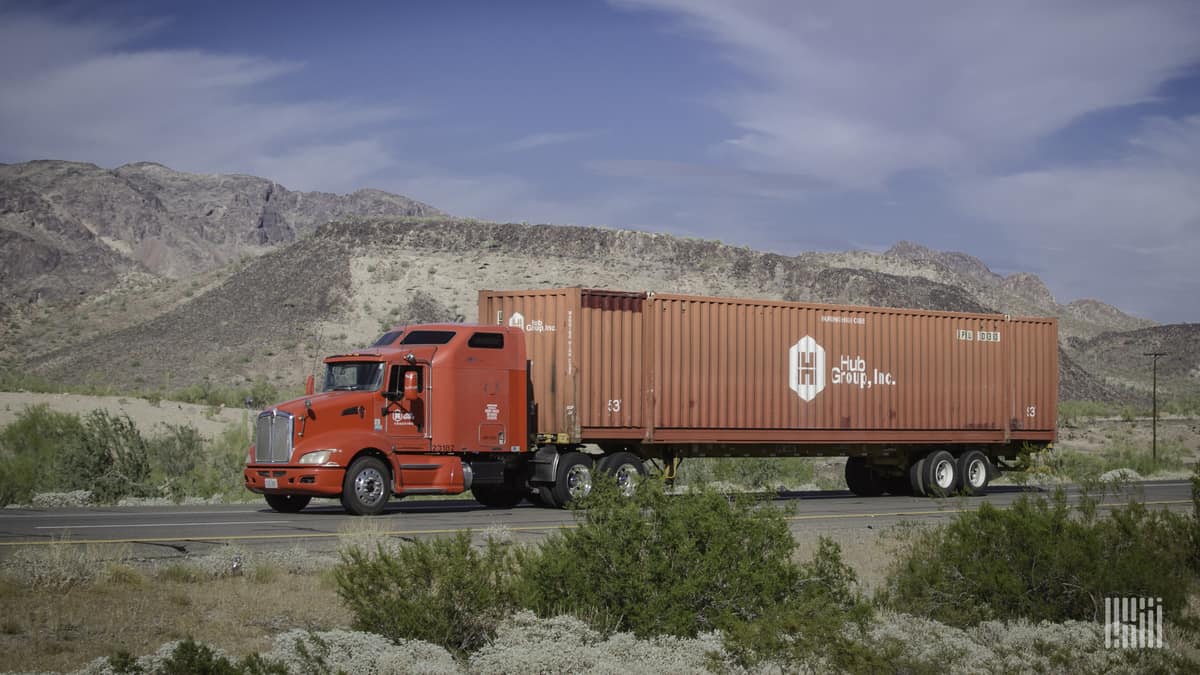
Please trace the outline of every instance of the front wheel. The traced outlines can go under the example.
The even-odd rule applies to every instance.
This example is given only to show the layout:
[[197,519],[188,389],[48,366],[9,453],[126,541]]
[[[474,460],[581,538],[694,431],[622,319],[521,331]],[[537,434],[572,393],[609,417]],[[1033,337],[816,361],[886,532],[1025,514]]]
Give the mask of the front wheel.
[[341,501],[346,511],[353,515],[376,515],[382,512],[390,495],[388,476],[389,472],[385,464],[379,458],[367,456],[356,459],[347,471],[344,481]]
[[311,497],[307,496],[287,494],[268,494],[264,496],[267,503],[273,510],[282,513],[296,513],[300,511],[310,503]]

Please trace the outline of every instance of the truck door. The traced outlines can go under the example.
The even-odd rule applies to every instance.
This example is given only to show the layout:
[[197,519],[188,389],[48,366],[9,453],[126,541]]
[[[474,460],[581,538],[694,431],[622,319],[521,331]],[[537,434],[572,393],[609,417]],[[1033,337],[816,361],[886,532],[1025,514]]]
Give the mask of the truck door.
[[421,365],[397,365],[390,366],[384,421],[386,432],[391,438],[398,452],[413,451],[428,452],[430,448],[429,409],[427,392],[429,383],[428,369]]

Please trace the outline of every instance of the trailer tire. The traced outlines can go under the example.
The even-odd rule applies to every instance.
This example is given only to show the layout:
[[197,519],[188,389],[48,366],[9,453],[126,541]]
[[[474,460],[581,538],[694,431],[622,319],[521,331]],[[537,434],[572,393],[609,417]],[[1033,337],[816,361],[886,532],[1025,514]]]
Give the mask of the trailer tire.
[[921,474],[923,490],[922,495],[932,497],[946,497],[954,493],[959,487],[959,479],[958,466],[953,456],[945,450],[938,450],[923,458],[920,463],[922,469]]
[[267,504],[274,510],[281,513],[296,513],[300,511],[310,503],[312,497],[308,496],[289,494],[264,494]]
[[925,478],[926,457],[921,457],[910,464],[908,472],[909,482],[909,486],[911,490],[911,494],[915,496],[927,496]]
[[880,475],[875,470],[866,457],[849,457],[845,466],[845,479],[849,490],[857,496],[864,497],[873,497],[881,495],[884,491],[884,485]]
[[622,451],[603,457],[597,464],[598,470],[614,477],[617,483],[618,491],[625,497],[632,497],[640,481],[646,474],[644,461],[633,453]]
[[589,456],[577,451],[563,453],[559,460],[555,483],[547,489],[556,506],[563,507],[573,500],[587,496],[591,492],[592,482],[593,461]]
[[525,488],[515,486],[510,483],[503,484],[477,485],[471,487],[472,496],[481,504],[491,508],[513,508],[525,498]]
[[353,461],[346,473],[341,496],[341,501],[346,511],[353,515],[377,515],[382,512],[390,496],[389,473],[387,466],[378,457],[364,456]]
[[986,494],[988,485],[992,472],[992,468],[988,459],[984,453],[978,450],[968,450],[957,459],[959,479],[963,492],[968,495],[977,496]]

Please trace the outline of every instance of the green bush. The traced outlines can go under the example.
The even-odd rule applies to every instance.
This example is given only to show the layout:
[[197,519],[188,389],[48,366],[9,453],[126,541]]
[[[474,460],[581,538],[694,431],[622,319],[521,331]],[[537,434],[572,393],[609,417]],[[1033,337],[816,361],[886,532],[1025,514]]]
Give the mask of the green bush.
[[632,632],[639,636],[669,634],[688,637],[758,617],[791,595],[799,580],[799,571],[790,559],[794,545],[781,509],[743,499],[730,500],[715,492],[699,491],[677,497],[667,497],[658,482],[644,481],[632,499],[620,499],[611,480],[598,480],[590,497],[582,502],[583,522],[576,528],[550,536],[539,549],[521,559],[519,584],[521,601],[541,616],[569,613],[598,623],[600,628]]
[[354,615],[353,627],[383,635],[394,641],[416,639],[439,645],[455,653],[461,653],[478,648],[492,638],[499,622],[516,607],[512,584],[514,555],[508,546],[489,539],[482,551],[472,547],[469,533],[459,532],[456,537],[412,542],[391,553],[379,545],[374,553],[367,553],[355,545],[343,550],[341,564],[334,570],[338,594]]
[[690,458],[680,464],[678,482],[688,486],[702,486],[717,482],[740,487],[762,490],[773,490],[781,486],[792,487],[814,483],[816,476],[812,458]]
[[1149,510],[1137,502],[1112,510],[1108,518],[1098,516],[1096,499],[1083,495],[1081,508],[1072,509],[1061,489],[1052,499],[1023,496],[1007,511],[983,503],[978,510],[957,515],[950,523],[916,534],[889,574],[879,601],[900,611],[924,615],[950,625],[967,626],[987,620],[1096,620],[1102,613],[1105,596],[1140,596],[1163,597],[1167,615],[1178,617],[1198,579],[1189,569],[1195,520],[1166,511]]
[[88,414],[84,421],[84,432],[80,443],[70,447],[63,454],[63,476],[66,480],[64,487],[75,490],[90,490],[98,502],[111,503],[127,496],[143,497],[155,494],[149,483],[150,476],[149,445],[127,415],[115,416],[99,408]]
[[1116,415],[1116,410],[1112,405],[1095,401],[1074,401],[1067,400],[1058,402],[1058,424],[1071,426],[1081,421],[1085,421],[1092,418],[1106,417]]
[[783,601],[771,607],[761,616],[750,621],[734,623],[726,628],[725,648],[740,666],[753,666],[767,659],[779,663],[808,663],[816,656],[825,660],[825,667],[844,672],[878,672],[891,669],[888,657],[864,646],[864,639],[873,610],[858,591],[857,575],[842,559],[840,547],[830,539],[821,536],[818,548],[811,560],[800,566],[797,584],[793,593]]
[[86,429],[78,416],[51,411],[46,404],[27,407],[12,423],[0,430],[0,505],[14,503],[28,503],[35,492],[59,489],[68,483],[72,469],[64,458],[82,444]]
[[44,404],[27,408],[9,425],[0,430],[0,505],[29,502],[35,493],[71,490],[89,490],[99,502],[112,502],[126,496],[167,496],[178,500],[187,496],[240,495],[244,491],[241,474],[251,436],[246,421],[231,426],[214,440],[206,441],[193,426],[169,426],[166,432],[146,439],[127,416],[116,416],[99,409],[82,419],[77,415],[53,412]]

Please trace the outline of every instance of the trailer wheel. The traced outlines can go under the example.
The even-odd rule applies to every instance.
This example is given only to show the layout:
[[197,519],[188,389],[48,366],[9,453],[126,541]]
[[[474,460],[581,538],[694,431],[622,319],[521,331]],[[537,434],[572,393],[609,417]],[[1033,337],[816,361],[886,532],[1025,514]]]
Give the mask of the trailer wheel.
[[958,471],[963,492],[969,495],[976,496],[986,494],[991,472],[991,466],[985,454],[977,450],[969,450],[961,455],[958,459]]
[[932,497],[945,497],[950,495],[958,488],[959,476],[956,463],[952,455],[944,450],[938,450],[925,457],[920,461],[921,471],[921,483],[923,490],[919,494]]
[[926,457],[922,457],[911,463],[908,471],[909,485],[914,496],[927,496],[925,476]]
[[477,485],[471,487],[472,496],[482,505],[493,508],[511,508],[515,506],[525,498],[525,488],[513,486],[509,483],[489,485]]
[[355,460],[348,469],[344,480],[341,501],[346,511],[353,515],[376,515],[382,512],[390,495],[389,472],[383,461],[375,457],[365,456]]
[[273,510],[282,513],[296,513],[300,511],[310,503],[311,497],[307,496],[287,494],[268,494],[264,496],[267,503]]
[[556,505],[560,507],[566,506],[570,501],[587,496],[591,492],[593,463],[591,457],[579,452],[569,452],[562,455],[559,460],[555,484],[549,487],[549,492]]
[[880,476],[865,457],[849,457],[845,466],[845,479],[849,490],[857,496],[868,497],[880,496],[884,490],[883,482]]
[[643,460],[629,452],[618,452],[611,455],[606,456],[600,460],[597,466],[598,470],[613,476],[616,480],[619,492],[626,497],[630,497],[635,493],[638,483],[646,474]]

